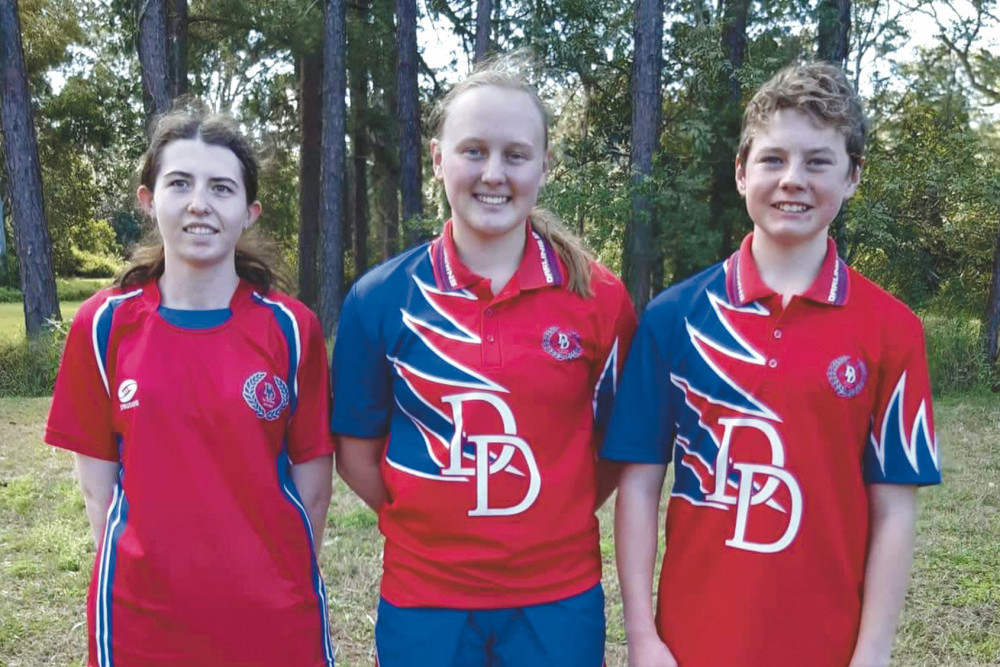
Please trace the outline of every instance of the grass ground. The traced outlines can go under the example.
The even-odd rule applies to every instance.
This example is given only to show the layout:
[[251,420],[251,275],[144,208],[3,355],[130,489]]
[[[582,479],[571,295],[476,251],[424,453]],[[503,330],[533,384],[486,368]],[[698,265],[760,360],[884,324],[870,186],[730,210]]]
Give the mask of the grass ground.
[[[937,403],[937,426],[943,452],[945,485],[922,492],[914,575],[897,641],[893,665],[904,667],[1000,665],[1000,399],[989,397],[944,398]],[[42,445],[41,434],[49,399],[0,399],[0,667],[74,666],[85,665],[85,595],[94,553],[82,501],[73,476],[71,455]],[[338,647],[337,662],[344,667],[370,666],[381,545],[373,515],[337,481],[321,563],[329,586],[331,615]],[[602,510],[605,581],[608,603],[608,666],[625,665],[625,647],[610,538],[610,506]]]

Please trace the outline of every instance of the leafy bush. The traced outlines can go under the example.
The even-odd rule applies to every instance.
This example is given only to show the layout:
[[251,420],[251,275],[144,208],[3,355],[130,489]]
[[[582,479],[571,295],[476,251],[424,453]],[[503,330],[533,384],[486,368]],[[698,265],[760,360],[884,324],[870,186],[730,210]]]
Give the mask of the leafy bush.
[[935,394],[968,391],[984,387],[990,379],[990,369],[983,353],[982,324],[978,319],[958,316],[952,317],[928,314],[922,317],[925,331],[927,354],[932,386]]
[[30,340],[21,339],[13,341],[0,340],[0,396],[46,396],[52,393],[67,329],[67,325],[61,324],[53,328],[51,332]]
[[110,280],[106,278],[57,278],[57,292],[60,302],[69,301],[82,301],[88,298],[100,289],[110,284]]
[[0,303],[17,303],[22,301],[23,297],[21,291],[15,288],[0,286]]
[[81,277],[98,278],[109,278],[115,275],[121,268],[121,262],[115,258],[107,255],[80,249],[72,245],[71,250],[74,265],[73,274]]

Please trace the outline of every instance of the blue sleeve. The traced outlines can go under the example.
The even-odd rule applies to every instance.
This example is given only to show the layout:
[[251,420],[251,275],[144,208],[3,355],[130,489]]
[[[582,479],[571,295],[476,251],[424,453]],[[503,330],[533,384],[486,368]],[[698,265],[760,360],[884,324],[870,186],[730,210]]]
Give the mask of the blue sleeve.
[[[671,461],[676,422],[670,404],[670,362],[664,356],[657,335],[658,327],[648,310],[643,316],[636,331],[626,362],[608,427],[600,454],[603,458],[625,462],[666,464]],[[659,334],[666,335],[665,329]]]
[[[362,314],[365,304],[355,285],[344,302],[339,321],[334,349],[332,369],[333,405],[331,430],[335,433],[364,438],[376,438],[386,436],[392,409],[392,391],[391,368],[385,354],[384,344],[378,331],[371,331]],[[369,304],[369,311],[379,311]],[[375,317],[380,317],[382,313],[376,312]]]

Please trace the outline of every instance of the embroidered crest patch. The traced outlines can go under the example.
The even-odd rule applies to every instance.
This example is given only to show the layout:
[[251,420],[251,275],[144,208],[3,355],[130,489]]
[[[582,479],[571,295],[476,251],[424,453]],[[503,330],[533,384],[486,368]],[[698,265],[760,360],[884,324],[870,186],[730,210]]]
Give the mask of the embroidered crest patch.
[[828,367],[827,377],[832,387],[838,396],[845,398],[851,398],[859,394],[865,386],[867,378],[867,369],[863,360],[852,358],[848,355],[843,355],[834,359]]
[[270,421],[276,420],[284,409],[289,405],[289,391],[286,383],[277,376],[267,377],[267,373],[259,371],[250,375],[245,382],[243,389],[243,397],[248,405],[258,417]]
[[574,331],[561,329],[557,326],[550,326],[542,335],[542,346],[545,351],[558,361],[566,361],[580,357],[583,351],[579,334]]

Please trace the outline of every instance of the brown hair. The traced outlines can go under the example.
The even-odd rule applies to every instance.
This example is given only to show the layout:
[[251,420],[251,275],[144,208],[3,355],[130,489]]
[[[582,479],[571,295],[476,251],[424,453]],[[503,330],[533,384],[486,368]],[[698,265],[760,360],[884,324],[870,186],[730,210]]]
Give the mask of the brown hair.
[[[173,140],[196,139],[207,144],[226,148],[233,152],[239,161],[248,205],[257,200],[259,167],[252,148],[230,116],[212,113],[201,103],[194,101],[164,114],[157,119],[149,145],[140,161],[138,173],[140,184],[153,191],[160,167],[162,152]],[[258,234],[248,231],[242,235],[236,246],[235,261],[237,275],[265,292],[275,285],[284,285],[286,281],[275,268],[280,264],[279,255],[275,245]],[[140,245],[133,251],[130,264],[114,281],[117,286],[126,287],[162,277],[165,265],[163,241],[155,227]]]
[[[548,128],[550,113],[535,88],[525,78],[524,71],[530,68],[530,59],[522,52],[515,52],[511,54],[495,56],[479,63],[472,74],[456,85],[436,103],[430,119],[434,134],[438,139],[442,136],[449,109],[452,103],[465,92],[481,87],[497,87],[522,92],[528,95],[539,112],[543,125],[545,149],[548,150]],[[591,284],[593,257],[585,248],[581,240],[567,229],[555,213],[536,206],[528,216],[532,229],[553,246],[568,273],[567,290],[586,298],[593,295]]]
[[864,113],[861,100],[840,67],[829,62],[812,61],[788,66],[779,71],[758,90],[745,109],[737,157],[744,164],[754,137],[769,121],[775,112],[788,108],[802,111],[818,122],[834,128],[844,136],[853,171],[862,165],[865,146],[870,124]]

